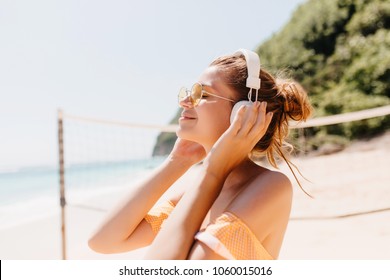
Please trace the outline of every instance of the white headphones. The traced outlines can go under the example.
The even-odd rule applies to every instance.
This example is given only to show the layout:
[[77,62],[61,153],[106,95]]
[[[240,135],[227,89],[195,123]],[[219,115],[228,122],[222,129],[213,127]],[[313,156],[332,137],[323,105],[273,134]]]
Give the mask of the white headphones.
[[256,90],[255,102],[258,98],[258,92],[260,88],[261,84],[260,73],[260,59],[257,53],[249,50],[244,49],[240,49],[234,54],[243,54],[245,57],[247,68],[248,76],[246,81],[246,85],[249,89],[248,96],[248,100],[242,101],[237,102],[234,106],[232,110],[230,118],[230,122],[232,123],[239,109],[243,106],[253,104],[252,97],[252,93],[253,89]]

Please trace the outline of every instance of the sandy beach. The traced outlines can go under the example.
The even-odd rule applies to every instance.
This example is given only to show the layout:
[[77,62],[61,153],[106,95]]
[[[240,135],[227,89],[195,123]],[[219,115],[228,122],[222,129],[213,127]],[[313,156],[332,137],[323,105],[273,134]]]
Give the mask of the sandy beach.
[[[314,199],[307,196],[299,189],[287,167],[283,164],[280,169],[290,177],[294,185],[294,198],[291,218],[279,258],[284,260],[303,259],[319,260],[348,259],[354,260],[377,259],[390,259],[390,133],[365,142],[356,142],[341,152],[329,155],[300,157],[292,160],[310,182],[300,178],[301,182],[306,191],[313,195]],[[0,231],[0,259],[61,259],[60,206],[50,210],[52,215],[46,218],[17,225]],[[125,195],[118,191],[110,194],[91,196],[87,204],[97,207],[87,208],[70,204],[66,211],[67,259],[141,259],[144,249],[124,254],[104,255],[96,253],[88,248],[87,241],[91,233],[102,220],[107,213],[104,209],[110,209]]]

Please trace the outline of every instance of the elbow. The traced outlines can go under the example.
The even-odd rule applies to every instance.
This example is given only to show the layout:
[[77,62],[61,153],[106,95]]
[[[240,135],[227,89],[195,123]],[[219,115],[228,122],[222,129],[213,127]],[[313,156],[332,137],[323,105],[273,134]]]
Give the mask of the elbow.
[[88,241],[88,245],[90,249],[96,252],[100,253],[104,253],[104,249],[103,251],[102,248],[101,244],[94,235],[93,237],[91,237]]
[[126,240],[113,240],[112,238],[105,236],[93,235],[88,241],[88,245],[90,249],[98,253],[105,254],[114,254],[126,252],[136,249],[143,246],[131,246],[131,244],[128,244]]
[[96,236],[92,236],[88,241],[88,245],[90,249],[98,253],[104,254],[108,254],[113,253],[110,249],[111,246],[110,246],[107,244],[97,236],[95,235]]

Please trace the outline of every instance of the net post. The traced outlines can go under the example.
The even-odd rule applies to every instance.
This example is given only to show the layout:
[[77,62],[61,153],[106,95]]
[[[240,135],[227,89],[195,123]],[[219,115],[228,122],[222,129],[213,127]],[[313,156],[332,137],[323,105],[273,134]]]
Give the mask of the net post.
[[65,210],[66,203],[65,196],[65,178],[64,155],[64,150],[63,127],[63,113],[60,108],[57,115],[58,123],[58,141],[59,163],[59,172],[60,194],[61,217],[61,231],[62,253],[62,259],[66,261],[66,233]]

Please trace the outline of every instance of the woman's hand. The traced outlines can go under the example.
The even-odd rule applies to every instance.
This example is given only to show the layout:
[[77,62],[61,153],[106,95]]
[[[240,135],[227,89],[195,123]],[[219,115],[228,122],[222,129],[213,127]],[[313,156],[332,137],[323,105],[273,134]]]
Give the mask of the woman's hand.
[[205,148],[204,150],[203,146],[195,142],[179,138],[178,137],[173,148],[169,156],[171,160],[177,161],[181,161],[183,164],[187,164],[191,166],[201,161],[206,155]]
[[260,139],[265,135],[272,118],[272,112],[266,113],[267,102],[255,102],[254,104],[241,107],[233,122],[230,126],[221,136],[214,145],[204,162],[208,171],[213,173],[216,176],[222,176],[226,175],[235,167],[245,159]]

